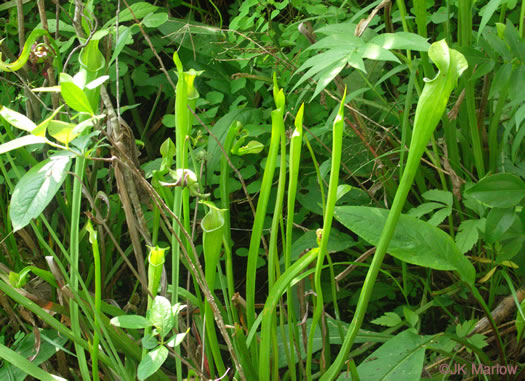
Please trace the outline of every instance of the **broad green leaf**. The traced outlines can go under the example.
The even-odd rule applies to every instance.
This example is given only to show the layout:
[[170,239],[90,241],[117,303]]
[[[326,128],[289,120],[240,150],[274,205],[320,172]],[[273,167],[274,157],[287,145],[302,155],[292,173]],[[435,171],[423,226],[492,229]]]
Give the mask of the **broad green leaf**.
[[515,175],[508,173],[501,173],[489,176],[482,179],[475,185],[465,192],[477,200],[491,207],[506,208],[518,205],[525,196],[525,182]]
[[[313,230],[309,230],[297,239],[293,239],[291,259],[293,261],[297,260],[301,253],[312,248],[317,247],[317,241],[316,232]],[[328,252],[336,252],[345,250],[355,245],[356,243],[349,234],[343,233],[333,227],[329,236],[328,247]]]
[[170,128],[174,128],[175,126],[175,115],[173,114],[165,114],[162,119],[162,124],[166,127]]
[[[119,23],[123,23],[129,21],[134,20],[133,14],[138,20],[140,20],[149,14],[158,10],[160,8],[146,2],[139,2],[132,5],[128,8],[127,7],[120,12],[119,17]],[[116,20],[116,17],[110,20],[106,23],[102,29],[106,29],[115,24]],[[131,10],[133,13],[132,15]]]
[[186,336],[190,329],[188,328],[189,329],[185,332],[184,332],[177,334],[167,341],[166,345],[172,348],[180,345]]
[[[361,380],[373,381],[378,380],[387,381],[410,380],[419,380],[423,369],[425,353],[425,346],[432,338],[417,335],[412,328],[400,333],[382,345],[365,359],[357,368]],[[340,380],[348,380],[344,376],[337,379]]]
[[62,143],[67,145],[79,135],[74,132],[76,125],[69,123],[57,120],[51,120],[48,125],[48,134],[58,141]]
[[149,350],[156,348],[160,343],[159,342],[155,336],[151,334],[147,334],[142,338],[141,342],[144,349]]
[[137,371],[137,376],[139,380],[143,380],[149,377],[155,373],[162,365],[165,361],[169,353],[168,349],[164,346],[160,346],[155,349],[147,353],[142,359],[138,366]]
[[1,106],[0,111],[0,115],[10,124],[19,129],[31,132],[36,128],[36,124],[24,115],[8,108],[4,106]]
[[339,185],[338,185],[336,197],[336,201],[343,197],[346,194],[350,191],[352,190],[352,186],[351,186],[347,184],[341,184]]
[[118,316],[111,319],[110,323],[115,326],[128,329],[143,329],[152,326],[152,324],[149,320],[142,316],[138,315],[121,315],[123,316]]
[[252,140],[253,141],[249,141],[245,146],[239,147],[236,153],[237,155],[242,156],[248,154],[255,154],[259,153],[264,149],[264,145],[258,141]]
[[413,50],[418,51],[429,51],[430,45],[427,41],[427,39],[417,34],[405,32],[398,32],[396,33],[386,33],[380,34],[372,38],[369,42],[380,46],[385,49]]
[[63,105],[61,105],[55,110],[54,110],[52,114],[42,122],[32,131],[32,135],[38,136],[45,137],[47,128],[50,121],[52,121],[61,109],[62,109]]
[[65,152],[60,152],[41,162],[32,168],[20,179],[15,188],[12,195],[9,213],[13,226],[13,230],[16,231],[26,226],[34,218],[39,216],[54,197],[65,179],[70,166],[71,158],[70,154]]
[[38,136],[30,135],[25,136],[21,137],[0,145],[0,154],[2,154],[10,151],[27,145],[43,143],[47,143],[48,141],[46,138]]
[[371,321],[374,324],[389,327],[393,327],[397,325],[401,324],[402,320],[398,314],[394,312],[387,312],[382,316]]
[[155,297],[151,310],[148,316],[149,320],[158,331],[160,336],[163,337],[173,328],[174,322],[170,301],[166,298],[160,295]]
[[[387,252],[393,256],[408,263],[439,270],[456,270],[462,279],[468,283],[473,284],[475,279],[475,270],[473,266],[461,253],[450,236],[441,230],[426,222],[410,216],[401,214]],[[370,244],[377,245],[388,214],[388,210],[370,207],[354,206],[340,206],[335,208],[334,217],[345,226]]]
[[63,78],[65,78],[62,74],[60,83],[61,93],[67,105],[73,109],[79,112],[85,112],[93,115],[94,113],[89,101],[84,91],[73,82],[68,80],[64,81]]
[[492,208],[488,214],[486,220],[485,235],[487,243],[494,243],[500,240],[505,232],[511,227],[515,220],[517,215],[514,211],[513,207],[508,208]]
[[163,12],[164,13],[151,13],[146,16],[143,20],[143,23],[146,27],[151,28],[156,28],[160,26],[165,23],[168,19],[168,14]]

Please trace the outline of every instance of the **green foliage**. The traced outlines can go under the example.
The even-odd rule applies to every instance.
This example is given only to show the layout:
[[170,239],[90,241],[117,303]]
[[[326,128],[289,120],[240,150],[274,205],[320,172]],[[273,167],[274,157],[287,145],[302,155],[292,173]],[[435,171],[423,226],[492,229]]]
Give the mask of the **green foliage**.
[[[5,323],[0,330],[0,378],[56,379],[52,372],[68,379],[203,379],[274,380],[415,379],[441,376],[436,364],[519,365],[523,331],[523,292],[525,232],[525,79],[524,2],[498,0],[437,2],[308,0],[121,2],[85,0],[56,8],[54,4],[10,1],[0,5],[3,38],[0,66],[0,232],[3,254],[0,259],[1,318]],[[490,313],[507,293],[516,307],[516,333],[498,330],[506,323]],[[489,317],[490,339],[484,335],[484,317]],[[495,339],[497,352],[485,350]]]
[[[474,267],[461,253],[450,236],[439,229],[435,228],[432,224],[407,215],[402,214],[397,225],[388,249],[390,255],[409,263],[438,270],[456,270],[462,280],[474,284],[475,272]],[[335,218],[340,222],[373,246],[377,246],[389,212],[383,209],[358,206],[342,206],[335,209]]]

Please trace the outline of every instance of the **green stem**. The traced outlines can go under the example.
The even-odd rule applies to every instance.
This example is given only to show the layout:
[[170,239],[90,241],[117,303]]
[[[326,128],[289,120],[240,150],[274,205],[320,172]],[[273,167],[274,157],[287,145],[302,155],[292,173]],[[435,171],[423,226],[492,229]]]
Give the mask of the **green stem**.
[[457,80],[467,67],[467,63],[464,57],[457,51],[449,49],[445,41],[442,40],[433,44],[429,50],[429,56],[435,63],[439,70],[439,74],[434,79],[427,81],[420,97],[416,111],[413,134],[406,167],[403,174],[374,255],[360,294],[355,313],[339,353],[337,357],[326,373],[321,376],[321,381],[334,380],[347,359],[352,345],[363,322],[375,282],[404,205],[417,171],[424,150],[446,108],[450,94],[457,84]]
[[[311,380],[311,373],[313,345],[313,339],[315,335],[315,328],[319,321],[323,312],[323,291],[321,285],[321,274],[324,261],[327,251],[327,246],[333,218],[333,214],[337,197],[337,191],[339,179],[339,172],[341,159],[344,124],[344,101],[346,97],[346,88],[339,108],[338,113],[333,123],[332,156],[331,171],[325,212],[323,216],[323,227],[319,247],[319,254],[317,258],[314,280],[316,295],[316,303],[309,336],[307,350],[306,374],[308,379]],[[324,349],[329,351],[329,347]]]
[[266,381],[270,380],[270,371],[269,362],[272,358],[277,360],[277,353],[273,357],[270,355],[271,341],[272,321],[274,318],[274,311],[281,297],[284,293],[291,285],[295,278],[305,269],[309,266],[318,255],[318,249],[312,249],[297,261],[287,270],[279,278],[274,285],[267,299],[262,314],[261,337],[259,361],[259,381]]
[[[82,155],[75,159],[75,173],[73,189],[72,204],[70,242],[71,274],[70,283],[71,291],[76,294],[78,290],[79,258],[79,231],[82,190],[82,183],[85,165],[85,159]],[[82,333],[80,325],[79,306],[74,300],[71,300],[70,307],[71,328],[75,335],[80,336]],[[84,350],[79,344],[75,343],[75,348],[81,373],[84,380],[89,380],[90,378],[87,362]]]
[[98,349],[100,338],[100,325],[99,316],[101,313],[101,273],[100,256],[97,235],[90,221],[88,221],[87,228],[92,246],[94,263],[95,283],[95,304],[94,323],[93,344],[91,350],[93,381],[99,381],[98,366],[99,349]]
[[253,326],[255,319],[255,286],[257,263],[263,227],[275,169],[276,165],[276,161],[280,146],[279,142],[281,137],[281,132],[284,127],[283,119],[285,98],[282,89],[279,92],[279,106],[276,110],[272,111],[272,130],[269,151],[264,172],[258,203],[250,240],[246,278],[246,304],[247,324],[249,329]]

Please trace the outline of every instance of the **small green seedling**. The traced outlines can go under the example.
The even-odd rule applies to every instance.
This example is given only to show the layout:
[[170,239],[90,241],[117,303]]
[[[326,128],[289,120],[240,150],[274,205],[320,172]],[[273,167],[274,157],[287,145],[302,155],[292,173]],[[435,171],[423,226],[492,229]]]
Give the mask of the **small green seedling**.
[[138,315],[125,315],[112,318],[110,323],[118,327],[130,329],[144,329],[150,327],[154,328],[149,335],[146,335],[142,340],[143,347],[147,350],[138,366],[137,373],[138,380],[143,380],[151,376],[160,368],[167,358],[169,352],[168,347],[173,348],[179,346],[187,334],[189,329],[185,332],[175,334],[166,340],[166,338],[173,329],[177,316],[186,306],[179,303],[172,306],[168,299],[162,296],[156,296],[150,309],[145,317]]

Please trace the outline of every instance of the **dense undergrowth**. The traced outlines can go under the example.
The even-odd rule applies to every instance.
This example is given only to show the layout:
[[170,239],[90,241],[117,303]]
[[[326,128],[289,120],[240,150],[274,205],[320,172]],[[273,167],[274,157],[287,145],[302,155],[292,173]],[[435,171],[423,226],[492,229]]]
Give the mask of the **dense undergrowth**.
[[0,49],[0,380],[51,379],[114,380],[153,379],[322,380],[521,379],[523,371],[525,232],[525,65],[525,1],[509,0],[388,1],[327,0],[165,1],[11,1],[0,4],[2,39]]

